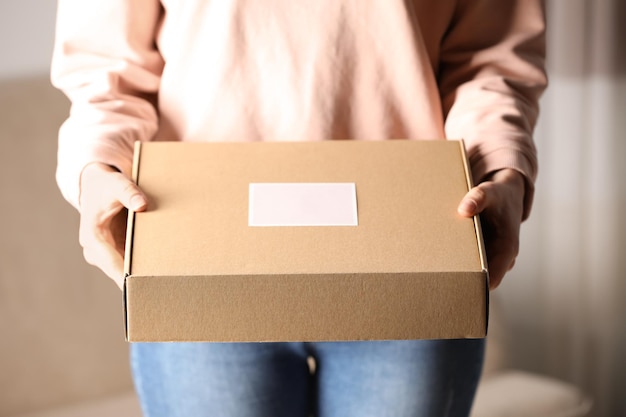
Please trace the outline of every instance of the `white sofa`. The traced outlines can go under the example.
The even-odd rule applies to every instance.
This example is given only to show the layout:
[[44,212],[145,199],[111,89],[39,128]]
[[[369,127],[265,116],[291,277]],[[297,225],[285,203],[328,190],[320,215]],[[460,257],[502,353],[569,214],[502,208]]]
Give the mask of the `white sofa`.
[[[97,271],[83,262],[77,240],[77,214],[61,199],[54,182],[54,172],[57,129],[69,109],[67,101],[42,78],[3,82],[0,86],[0,181],[2,193],[0,247],[0,332],[0,417],[98,417],[102,416],[133,417],[141,415],[128,370],[128,350],[123,338],[120,294],[116,287]],[[492,313],[485,374],[479,388],[472,417],[574,417],[590,415],[591,403],[576,387],[543,376],[506,368],[506,326],[499,322],[500,314]]]

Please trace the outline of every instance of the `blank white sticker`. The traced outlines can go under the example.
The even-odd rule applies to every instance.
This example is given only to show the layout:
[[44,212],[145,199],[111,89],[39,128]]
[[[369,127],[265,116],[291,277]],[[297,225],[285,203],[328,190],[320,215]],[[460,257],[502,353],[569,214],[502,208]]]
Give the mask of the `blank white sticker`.
[[249,226],[358,226],[356,191],[355,183],[250,183],[249,188]]

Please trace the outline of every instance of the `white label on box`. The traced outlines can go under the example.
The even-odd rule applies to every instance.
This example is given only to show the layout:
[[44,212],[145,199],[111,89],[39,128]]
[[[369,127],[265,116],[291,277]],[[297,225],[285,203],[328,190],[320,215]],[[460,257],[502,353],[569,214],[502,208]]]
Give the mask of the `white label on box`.
[[355,183],[250,183],[249,188],[249,226],[358,226],[356,191]]

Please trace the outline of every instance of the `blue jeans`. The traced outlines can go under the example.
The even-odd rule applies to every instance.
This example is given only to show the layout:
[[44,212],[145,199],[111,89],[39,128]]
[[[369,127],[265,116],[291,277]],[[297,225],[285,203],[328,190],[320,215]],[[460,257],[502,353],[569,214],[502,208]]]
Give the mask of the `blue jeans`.
[[[481,372],[484,353],[484,339],[470,340],[447,340],[301,343],[137,343],[131,345],[131,358],[135,385],[145,417],[307,417],[312,415],[320,417],[423,417],[468,416]],[[308,364],[312,357],[315,362],[315,371],[311,371]]]

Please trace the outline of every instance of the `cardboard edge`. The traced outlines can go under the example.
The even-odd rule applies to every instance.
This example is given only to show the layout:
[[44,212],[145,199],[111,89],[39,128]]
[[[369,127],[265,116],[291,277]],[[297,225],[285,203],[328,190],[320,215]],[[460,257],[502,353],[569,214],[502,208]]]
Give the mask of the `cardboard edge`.
[[[481,223],[479,214],[473,217],[475,231],[478,247],[482,271],[486,278],[485,283],[486,281],[486,309],[487,309],[485,334],[487,334],[489,317],[489,276],[485,245],[483,236]],[[472,173],[467,154],[464,140],[462,138],[459,142],[460,150],[462,155],[462,159],[466,176],[468,191],[474,186],[474,181],[472,177]]]
[[[486,253],[480,220],[480,216],[476,215],[473,219],[475,228],[475,233],[477,238],[477,242],[479,251],[481,266],[484,272],[488,273],[488,269],[487,262]],[[462,157],[462,161],[464,165],[466,177],[468,191],[475,186],[473,181],[471,169],[467,155],[465,145],[463,140],[458,140]]]
[[[129,209],[128,213],[125,245],[124,268],[123,301],[125,335],[127,342],[129,333],[128,324],[127,293],[127,281],[132,272],[132,252],[135,218],[135,212]],[[133,182],[138,183],[139,171],[139,166],[141,150],[141,141],[135,141],[134,146],[134,150],[132,170],[131,178]]]

